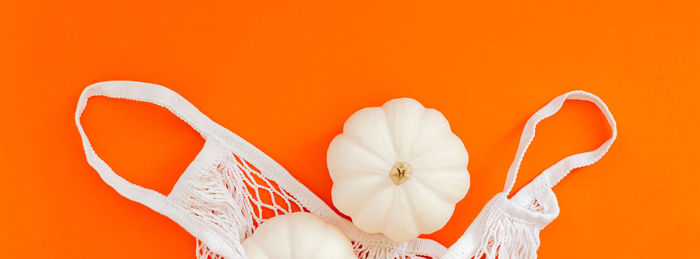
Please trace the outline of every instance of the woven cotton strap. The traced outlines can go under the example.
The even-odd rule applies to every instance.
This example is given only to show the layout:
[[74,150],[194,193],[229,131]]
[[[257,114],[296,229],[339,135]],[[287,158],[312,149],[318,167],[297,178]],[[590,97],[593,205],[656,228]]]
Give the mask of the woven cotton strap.
[[616,123],[610,112],[604,102],[596,96],[590,93],[583,91],[572,91],[555,98],[550,102],[534,114],[527,122],[522,133],[518,149],[514,160],[508,172],[504,188],[504,193],[509,194],[514,186],[518,171],[525,153],[534,138],[536,125],[542,120],[551,116],[560,110],[566,100],[581,100],[594,103],[603,113],[612,130],[612,136],[598,148],[592,151],[572,155],[563,159],[544,171],[532,182],[545,185],[536,187],[551,188],[566,176],[571,170],[592,164],[599,160],[608,150],[615,139],[617,135]]
[[80,118],[89,98],[95,96],[104,96],[112,98],[127,99],[156,104],[166,108],[190,125],[206,139],[210,130],[219,126],[208,118],[182,97],[176,93],[164,87],[158,85],[131,81],[108,81],[94,84],[86,88],[81,94],[75,115],[75,121],[81,137],[88,163],[96,170],[104,181],[121,195],[129,199],[140,203],[172,219],[192,234],[228,258],[235,254],[224,237],[220,236],[199,221],[186,210],[162,194],[152,190],[134,184],[117,175],[94,151],[81,125]]

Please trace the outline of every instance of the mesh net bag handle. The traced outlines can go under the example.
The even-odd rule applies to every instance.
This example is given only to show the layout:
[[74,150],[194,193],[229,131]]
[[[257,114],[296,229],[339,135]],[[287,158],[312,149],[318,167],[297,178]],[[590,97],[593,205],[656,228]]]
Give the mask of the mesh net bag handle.
[[215,123],[205,116],[182,97],[171,90],[161,86],[146,83],[125,81],[108,81],[94,84],[86,88],[82,93],[79,99],[75,115],[75,122],[81,137],[82,142],[88,163],[95,169],[103,180],[121,195],[131,200],[142,204],[170,218],[191,233],[211,246],[221,247],[223,253],[233,254],[233,251],[226,251],[225,239],[215,234],[216,233],[200,222],[181,206],[159,192],[133,184],[115,173],[95,152],[82,126],[80,119],[89,98],[96,96],[103,96],[112,98],[133,100],[156,104],[166,108],[186,122],[206,139],[206,130],[214,127]]
[[[574,169],[590,165],[601,159],[607,152],[617,136],[617,128],[615,120],[603,101],[593,94],[583,91],[571,91],[555,98],[535,113],[525,124],[514,160],[509,169],[503,191],[492,198],[459,240],[449,248],[442,258],[447,259],[470,258],[535,258],[540,243],[539,232],[557,217],[560,211],[557,200],[552,188]],[[572,155],[565,158],[545,170],[517,192],[512,198],[508,198],[514,186],[518,171],[526,151],[534,139],[536,126],[541,121],[557,113],[562,107],[566,100],[580,100],[594,103],[605,117],[612,131],[612,136],[595,150]]]
[[[614,119],[608,108],[600,98],[590,93],[578,90],[566,93],[554,99],[534,114],[527,122],[521,136],[518,149],[515,158],[510,167],[507,176],[503,192],[509,194],[512,190],[521,164],[526,151],[533,140],[535,135],[536,125],[541,121],[557,113],[562,107],[566,100],[580,100],[590,102],[596,105],[599,110],[603,113],[612,131],[612,136],[596,149],[591,151],[576,154],[566,157],[545,170],[532,181],[537,188],[543,188],[550,189],[559,182],[574,169],[590,165],[601,159],[607,152],[617,136],[617,127]],[[528,184],[529,188],[535,188],[532,184]]]

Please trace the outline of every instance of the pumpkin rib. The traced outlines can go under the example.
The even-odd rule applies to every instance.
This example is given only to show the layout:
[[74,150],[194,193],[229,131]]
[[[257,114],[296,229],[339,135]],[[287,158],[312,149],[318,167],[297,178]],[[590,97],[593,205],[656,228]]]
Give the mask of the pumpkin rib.
[[[468,162],[468,154],[461,141],[453,133],[443,135],[443,139],[434,141],[431,145],[433,148],[428,149],[423,153],[412,158],[413,164],[415,169],[427,169],[450,168],[454,167],[457,170],[466,170]],[[457,144],[456,140],[459,140],[459,144]],[[441,146],[442,144],[442,148],[435,148]],[[425,164],[429,164],[429,166],[425,166]]]
[[[404,236],[410,236],[417,235],[418,231],[415,226],[411,227],[408,221],[411,217],[405,217],[411,214],[405,213],[406,209],[402,201],[402,192],[403,188],[395,188],[391,191],[390,200],[394,202],[389,203],[389,206],[385,206],[385,212],[381,221],[386,224],[381,224],[382,228],[380,232],[392,239],[399,242],[403,242],[411,239]],[[410,231],[411,234],[407,235],[406,234],[396,235],[392,234],[396,228],[400,228],[405,231]]]
[[[469,181],[468,177],[462,177],[459,176],[466,174],[463,170],[429,170],[430,172],[423,171],[415,175],[416,180],[416,184],[419,184],[435,193],[440,194],[440,196],[445,202],[455,203],[460,200],[465,196],[468,191],[469,187]],[[445,183],[435,183],[439,179],[449,177],[453,177],[453,176],[461,177],[460,179],[454,179],[445,180],[446,183],[449,184],[457,182],[463,182],[457,180],[466,180],[461,178],[466,178],[467,185],[463,187],[464,191],[459,194],[455,194],[454,198],[448,195],[445,190],[451,188],[444,188]],[[455,191],[458,187],[462,187],[457,185],[450,189]],[[435,172],[441,173],[440,177],[435,177]]]
[[442,218],[438,218],[434,216],[426,218],[426,222],[440,222],[435,224],[429,224],[430,226],[425,228],[426,234],[434,232],[438,230],[445,225],[447,221],[451,216],[455,206],[452,202],[447,201],[436,195],[432,192],[428,191],[428,189],[421,185],[416,182],[414,185],[416,187],[424,187],[419,190],[413,190],[416,191],[420,191],[422,195],[415,195],[415,196],[424,198],[430,195],[434,197],[433,202],[420,202],[423,206],[422,211],[427,211],[434,212],[439,211],[444,212],[443,214],[447,215],[447,219]]
[[[403,193],[404,192],[406,192],[408,188],[403,188],[400,190],[401,194],[398,198],[404,202],[400,203],[405,207],[408,213],[408,215],[416,215],[416,210],[412,204],[414,204],[408,201],[409,197],[413,197],[416,195],[407,195]],[[419,224],[418,225],[414,217],[403,217],[410,220],[412,224],[410,224],[413,228],[415,234],[413,235],[417,235],[421,232]]]
[[[431,213],[435,211],[430,209],[431,208],[426,209],[425,206],[421,206],[421,208],[415,208],[416,214],[413,215],[417,215],[424,221],[422,222],[427,222],[435,220],[435,218],[431,215],[426,215],[426,213]],[[422,233],[428,234],[433,232],[437,230],[434,226],[430,225],[428,226],[421,226],[419,230],[421,234]],[[412,198],[414,199],[417,197],[423,198],[423,196],[417,195],[413,195]],[[417,187],[415,186],[411,186],[415,189]],[[423,202],[419,203],[415,203],[418,204],[423,204]],[[419,185],[415,183],[414,183],[414,185]],[[415,191],[417,190],[412,190]],[[432,203],[427,203],[430,204]]]
[[[372,210],[374,203],[378,202],[381,203],[389,203],[386,201],[381,201],[376,198],[374,199],[369,199],[370,201],[363,207],[358,208],[351,213],[355,216],[353,218],[353,222],[357,227],[366,232],[373,233],[380,233],[385,230],[383,229],[384,225],[375,226],[373,225],[369,225],[368,221],[365,220],[365,214],[370,214],[366,217],[368,217],[372,220],[386,222],[388,206],[378,206],[383,208],[385,213],[381,214],[381,219],[380,219],[372,215],[376,214],[376,210]],[[394,191],[390,187],[379,192],[389,192]],[[374,195],[376,196],[383,197],[380,195]],[[391,200],[390,197],[386,199]]]
[[[329,149],[327,156],[330,170],[336,172],[336,173],[330,175],[332,179],[338,176],[336,170],[350,171],[355,173],[360,171],[371,172],[375,172],[378,174],[382,174],[384,170],[381,164],[388,165],[388,162],[381,159],[365,149],[363,149],[355,142],[351,139],[345,136],[339,135],[332,143],[335,148]],[[354,152],[345,151],[346,154],[341,156],[338,150],[345,148],[350,149]],[[355,169],[351,168],[349,165],[355,166]],[[363,168],[358,168],[358,166],[367,166]]]
[[[423,139],[427,139],[432,140],[437,139],[440,135],[453,134],[450,129],[449,124],[446,118],[438,111],[434,109],[425,109],[421,116],[421,122],[419,126],[418,132],[416,136],[416,141]],[[429,149],[435,145],[435,141],[427,141],[427,143],[419,143],[425,145],[423,153]],[[410,154],[412,160],[416,157],[416,152],[415,145]],[[439,127],[433,126],[435,124],[441,125]]]
[[[402,153],[402,150],[410,150],[417,134],[417,130],[414,130],[420,127],[420,118],[425,109],[422,105],[413,99],[405,98],[400,98],[389,101],[382,106],[386,123],[390,133],[390,138],[393,142],[394,151],[398,160],[404,160],[408,159],[409,154]],[[416,116],[416,111],[421,112],[420,116]]]
[[382,162],[391,163],[391,159],[388,159],[379,154],[367,147],[367,145],[361,142],[355,138],[348,136],[344,134],[341,134],[342,138],[348,142],[348,144],[351,144],[356,146],[357,150],[361,150],[367,153]]
[[[391,132],[387,125],[385,128],[380,126],[386,124],[379,121],[387,121],[384,112],[375,107],[376,108],[365,108],[353,114],[345,123],[343,129],[343,133],[339,134],[345,136],[349,139],[381,159],[390,161],[396,156],[394,147],[390,140]],[[362,115],[369,116],[378,116],[381,118],[374,118],[375,122],[368,125],[376,127],[370,129],[377,130],[384,138],[389,139],[382,145],[386,145],[384,149],[380,146],[372,146],[383,144],[378,141],[373,142],[371,141],[366,141],[365,136],[368,134],[362,134],[362,131],[368,129],[367,125],[356,125],[360,122],[357,122]],[[390,154],[382,155],[383,151],[390,152]]]
[[[340,211],[351,216],[353,211],[357,211],[357,208],[363,200],[369,199],[379,194],[383,187],[378,185],[382,185],[381,180],[378,180],[374,188],[365,188],[366,190],[358,190],[359,187],[355,184],[343,182],[342,184],[334,185],[332,188],[331,193],[334,204],[338,203],[336,206]],[[344,192],[343,188],[348,188],[348,190],[352,190],[358,195],[351,198],[350,201],[339,202],[338,191],[340,190]]]

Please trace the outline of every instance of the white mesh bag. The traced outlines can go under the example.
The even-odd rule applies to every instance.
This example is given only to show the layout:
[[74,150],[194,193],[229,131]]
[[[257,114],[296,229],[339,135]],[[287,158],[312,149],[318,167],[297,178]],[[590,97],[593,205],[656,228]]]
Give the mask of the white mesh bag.
[[[252,145],[207,117],[177,93],[158,85],[128,81],[108,81],[94,84],[86,88],[80,96],[75,116],[75,121],[81,136],[88,163],[96,170],[105,182],[123,196],[151,208],[176,222],[197,239],[196,258],[246,258],[241,242],[251,235],[262,222],[273,216],[299,211],[310,212],[335,225],[349,237],[356,253],[360,259],[383,258],[401,259],[408,258],[535,258],[539,242],[539,231],[558,216],[559,210],[556,198],[551,189],[573,169],[592,164],[605,154],[617,135],[615,121],[603,102],[594,95],[581,91],[570,92],[556,98],[530,118],[525,126],[515,160],[509,170],[504,191],[494,196],[459,240],[448,249],[434,241],[420,238],[409,242],[397,243],[379,234],[372,234],[361,231],[349,221],[340,216],[272,159]],[[94,151],[80,123],[81,115],[91,96],[102,96],[140,101],[156,104],[166,108],[193,127],[205,140],[204,147],[181,176],[168,195],[135,185],[116,174]],[[543,172],[509,199],[508,195],[513,187],[519,166],[526,150],[534,137],[536,123],[556,113],[568,98],[593,102],[604,113],[613,131],[612,137],[596,150],[569,156]]]

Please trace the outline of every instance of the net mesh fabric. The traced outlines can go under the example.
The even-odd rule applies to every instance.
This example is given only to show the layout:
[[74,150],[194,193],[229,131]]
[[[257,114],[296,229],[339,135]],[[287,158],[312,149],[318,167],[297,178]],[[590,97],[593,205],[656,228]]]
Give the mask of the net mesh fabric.
[[[473,256],[475,258],[493,259],[500,258],[527,258],[532,259],[537,257],[537,250],[540,244],[539,233],[544,226],[540,224],[536,224],[525,220],[514,217],[496,207],[491,207],[486,217],[485,230]],[[545,209],[544,205],[535,198],[526,209],[534,213],[544,213]]]
[[[209,167],[198,175],[189,186],[187,194],[179,198],[186,205],[190,212],[220,232],[221,236],[230,237],[228,241],[240,256],[246,255],[240,243],[251,235],[259,225],[268,219],[278,215],[301,211],[316,213],[303,205],[299,199],[280,186],[277,181],[265,175],[251,163],[230,152],[226,152],[224,156],[218,159]],[[349,234],[355,252],[360,259],[381,258],[394,258],[398,259],[417,258],[438,258],[419,254],[414,249],[404,243],[396,243],[378,235],[367,234],[374,238],[354,238]],[[220,259],[224,257],[215,253],[202,240],[196,240],[196,258],[201,259]]]
[[[186,198],[186,203],[192,213],[211,225],[215,225],[215,229],[222,231],[223,236],[232,237],[230,241],[241,255],[245,255],[239,243],[252,234],[255,228],[261,224],[267,219],[275,216],[300,211],[308,211],[296,198],[281,188],[273,181],[262,175],[260,171],[251,164],[232,153],[228,153],[202,174],[195,180],[198,184],[191,185],[190,193]],[[210,250],[203,242],[197,239],[196,258],[224,258]]]
[[[93,84],[84,90],[78,102],[75,118],[88,162],[106,183],[128,199],[138,202],[174,220],[189,232],[207,242],[218,251],[232,258],[246,258],[241,242],[251,235],[267,218],[298,211],[310,212],[335,225],[349,237],[359,259],[382,258],[394,259],[415,258],[534,258],[539,244],[538,232],[557,217],[559,212],[556,197],[551,188],[574,169],[595,163],[607,152],[617,135],[616,124],[606,105],[597,96],[581,91],[573,91],[557,97],[533,115],[525,125],[516,157],[508,173],[504,192],[493,198],[460,239],[448,249],[434,241],[420,238],[404,243],[394,242],[380,234],[372,234],[361,231],[350,222],[338,215],[319,198],[295,179],[277,163],[252,145],[208,118],[178,94],[159,85],[127,81],[110,81]],[[80,117],[91,96],[103,96],[148,102],[166,107],[197,130],[212,145],[220,146],[225,150],[213,149],[203,150],[183,175],[167,197],[155,191],[135,185],[116,174],[94,151],[80,122]],[[511,192],[524,153],[534,137],[536,124],[557,112],[566,99],[591,101],[601,109],[612,129],[612,136],[596,150],[569,156],[544,171],[509,200],[506,196]],[[196,258],[221,258],[204,242],[197,240]]]

